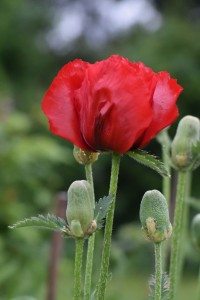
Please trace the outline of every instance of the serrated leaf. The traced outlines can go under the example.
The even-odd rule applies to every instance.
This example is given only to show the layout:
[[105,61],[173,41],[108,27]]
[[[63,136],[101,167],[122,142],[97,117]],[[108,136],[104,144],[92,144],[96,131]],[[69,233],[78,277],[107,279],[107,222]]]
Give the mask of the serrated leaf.
[[12,229],[24,227],[36,227],[45,228],[51,230],[60,231],[64,231],[64,230],[67,226],[67,225],[64,219],[61,218],[51,214],[46,215],[48,216],[39,215],[35,217],[26,218],[23,220],[19,221],[8,228]]
[[145,151],[137,149],[137,150],[127,152],[128,156],[129,156],[139,163],[143,165],[152,169],[161,175],[161,176],[170,177],[170,173],[169,172],[163,163],[158,158],[153,155],[150,154]]
[[112,202],[112,197],[110,196],[104,196],[104,197],[99,199],[95,206],[95,210],[94,213],[95,219],[97,222],[98,227],[99,229],[102,225],[103,220],[104,220],[109,209],[110,205]]
[[[161,296],[161,298],[162,300],[166,300],[168,299],[169,287],[169,275],[168,277],[167,273],[163,273],[162,278]],[[149,282],[149,287],[150,291],[149,298],[147,299],[151,300],[154,300],[155,287],[156,283],[155,276],[153,275],[151,275]]]

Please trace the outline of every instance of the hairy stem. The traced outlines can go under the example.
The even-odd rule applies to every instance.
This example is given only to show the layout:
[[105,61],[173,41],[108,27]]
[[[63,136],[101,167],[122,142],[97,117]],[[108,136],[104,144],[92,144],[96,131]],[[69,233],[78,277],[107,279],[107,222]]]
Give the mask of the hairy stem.
[[88,240],[88,247],[87,251],[86,266],[85,275],[84,292],[84,300],[89,300],[91,296],[91,289],[92,279],[93,261],[94,248],[95,240],[95,233],[93,233],[91,237]]
[[170,263],[170,283],[169,300],[174,300],[176,296],[178,284],[179,284],[180,274],[179,269],[180,271],[180,263],[181,241],[181,235],[183,223],[183,211],[185,198],[187,173],[185,172],[179,171],[178,174],[178,180],[177,189],[176,200],[174,218],[173,232],[172,241],[172,245]]
[[[189,212],[189,208],[190,208],[189,204],[186,202],[189,200],[191,189],[192,176],[192,172],[187,172],[186,184],[185,199],[183,209],[183,225],[181,229],[181,238],[183,243],[187,237],[188,233]],[[179,278],[181,278],[183,270],[184,262],[185,258],[185,254],[184,247],[181,247],[180,252],[180,256],[179,271]]]
[[111,242],[112,234],[113,222],[115,207],[116,194],[117,192],[118,179],[120,160],[120,155],[113,153],[112,162],[111,176],[110,183],[109,193],[112,197],[112,202],[110,206],[109,210],[107,214],[105,229],[104,236],[104,242],[102,256],[99,280],[97,290],[97,299],[100,300],[104,300],[105,295],[105,291],[108,277],[109,265],[110,256]]
[[156,243],[154,244],[155,252],[155,291],[154,300],[161,300],[162,288],[162,247],[161,243]]
[[85,165],[85,172],[87,181],[89,182],[92,187],[93,196],[94,204],[95,206],[95,201],[94,188],[93,175],[92,168],[92,164],[89,164]]
[[[165,138],[162,143],[162,160],[165,166],[169,173],[170,173],[171,169],[170,164],[170,158],[169,160],[170,152],[170,144],[168,135],[166,131],[164,131],[163,134]],[[162,191],[167,201],[169,207],[170,204],[171,192],[171,179],[172,178],[164,176],[162,180]],[[164,242],[163,249],[163,269],[165,270],[166,268],[168,255],[169,249],[169,242],[168,240]]]
[[76,243],[75,260],[74,278],[74,294],[73,299],[76,300],[81,300],[82,298],[82,284],[81,286],[82,280],[82,261],[83,251],[84,239],[80,238],[81,239],[76,239]]
[[[163,182],[162,180],[163,185],[162,190],[163,190],[163,194],[165,197],[169,205],[170,201],[171,184],[171,180],[170,177],[166,176],[164,177],[163,178]],[[163,144],[162,147],[162,159],[165,166],[169,173],[170,173],[170,169],[169,154],[170,149],[168,145],[167,144]]]
[[[167,129],[165,129],[161,131],[157,137],[158,142],[161,144],[162,152],[162,160],[165,166],[169,173],[171,168],[170,165],[170,152],[171,142]],[[162,192],[169,203],[170,198],[170,194],[171,182],[169,177],[163,177],[162,186]]]
[[[93,233],[92,236],[89,237],[88,242],[87,254],[86,263],[85,277],[84,290],[84,300],[89,300],[91,295],[91,287],[92,279],[93,261],[94,250],[95,238],[95,233]],[[87,181],[91,184],[92,187],[94,204],[95,205],[94,185],[93,179],[92,166],[91,164],[90,164],[86,165],[85,164],[85,169],[86,177]]]

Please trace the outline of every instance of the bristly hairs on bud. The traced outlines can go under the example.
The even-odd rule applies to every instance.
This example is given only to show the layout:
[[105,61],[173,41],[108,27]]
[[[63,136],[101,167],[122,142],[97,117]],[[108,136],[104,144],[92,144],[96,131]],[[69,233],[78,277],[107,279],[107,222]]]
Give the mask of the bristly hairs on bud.
[[164,196],[159,191],[155,190],[150,190],[152,191],[147,191],[144,195],[141,202],[140,209],[140,219],[142,226],[142,228],[148,238],[149,239],[155,243],[159,243],[167,239],[171,236],[172,231],[172,227],[169,218],[169,214],[167,202]]
[[193,165],[197,163],[196,160],[200,160],[200,155],[197,150],[196,152],[195,146],[196,148],[200,142],[200,120],[196,117],[190,116],[188,115],[181,119],[178,125],[176,134],[174,139],[171,145],[171,156],[172,164],[176,169],[184,171],[191,170],[193,169]]

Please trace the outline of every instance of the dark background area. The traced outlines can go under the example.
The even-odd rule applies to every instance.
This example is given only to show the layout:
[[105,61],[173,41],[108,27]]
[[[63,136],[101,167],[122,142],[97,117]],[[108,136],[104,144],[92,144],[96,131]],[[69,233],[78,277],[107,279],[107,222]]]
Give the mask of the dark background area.
[[[123,0],[119,1],[109,0],[98,1],[80,0],[71,1],[1,0],[0,5],[0,254],[0,299],[45,299],[50,234],[41,231],[23,230],[10,231],[7,226],[22,218],[55,210],[55,195],[60,191],[66,191],[74,180],[84,178],[84,169],[73,160],[72,146],[66,141],[52,135],[48,130],[47,122],[40,108],[41,99],[53,78],[62,65],[77,57],[92,62],[105,58],[114,53],[120,54],[134,61],[142,61],[156,71],[167,70],[185,88],[179,100],[180,117],[189,114],[199,117],[200,105],[200,20],[200,1],[149,1]],[[128,157],[124,157],[121,164],[114,231],[115,239],[113,250],[113,267],[116,272],[127,273],[130,266],[148,275],[151,262],[146,261],[149,245],[143,247],[143,238],[137,225],[138,221],[138,210],[141,199],[146,189],[162,189],[162,178],[151,170],[137,164]],[[107,194],[110,169],[110,155],[100,157],[94,168],[95,187],[97,198]],[[73,252],[73,243],[67,241],[65,251],[68,258],[63,258],[70,274]],[[193,176],[192,196],[200,198],[199,180],[200,174],[198,169]],[[159,143],[155,140],[146,149],[159,157],[161,150]],[[187,262],[188,269],[195,270],[196,261],[193,254],[194,259]],[[59,292],[66,298],[67,287],[63,288],[61,278]],[[178,122],[169,129],[172,138]],[[63,263],[60,273],[64,275],[66,271]],[[36,298],[21,298],[28,295]],[[111,295],[109,299],[119,299]],[[135,253],[133,257],[129,248]]]

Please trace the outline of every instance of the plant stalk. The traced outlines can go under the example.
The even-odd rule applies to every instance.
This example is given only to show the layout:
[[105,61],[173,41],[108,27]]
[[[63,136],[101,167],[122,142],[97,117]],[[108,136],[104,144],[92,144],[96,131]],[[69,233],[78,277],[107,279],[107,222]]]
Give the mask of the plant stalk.
[[94,189],[93,174],[92,168],[92,164],[86,164],[85,167],[85,173],[87,181],[89,182],[92,187],[93,196],[94,206],[95,204],[95,200]]
[[[94,250],[95,240],[95,233],[94,233],[89,237],[88,242],[87,254],[86,263],[85,277],[84,290],[84,300],[89,300],[91,295],[91,287],[92,279],[93,261]],[[91,184],[92,188],[94,204],[95,205],[94,183],[93,180],[92,164],[87,164],[86,166],[85,164],[85,169],[86,177],[87,181]]]
[[[168,172],[170,173],[171,166],[170,161],[170,154],[171,142],[167,129],[165,129],[161,131],[157,137],[158,142],[161,144],[162,154],[162,160]],[[168,177],[163,177],[162,184],[162,192],[166,199],[168,203],[170,202],[171,184],[170,178]]]
[[154,244],[155,252],[155,289],[154,300],[161,300],[162,290],[162,244],[160,243],[156,243]]
[[82,261],[83,251],[84,239],[82,238],[77,238],[76,241],[75,259],[74,279],[74,294],[73,299],[76,300],[81,300],[82,298],[82,284],[81,286],[82,280]]
[[97,292],[97,299],[100,300],[104,300],[105,296],[105,292],[108,278],[109,265],[110,255],[111,244],[112,232],[114,215],[115,207],[116,194],[117,192],[118,179],[120,160],[120,155],[113,153],[112,160],[111,176],[110,183],[109,194],[112,198],[112,202],[108,211],[106,221],[104,236],[104,243],[103,247],[101,264],[99,282],[98,281]]
[[[163,140],[161,144],[162,148],[162,160],[166,168],[169,173],[169,175],[171,170],[170,163],[170,158],[169,160],[170,154],[170,143],[167,131],[164,130],[162,134],[163,136]],[[166,176],[162,178],[162,191],[167,201],[168,205],[168,207],[170,206],[171,194],[171,178]],[[162,254],[163,260],[163,270],[167,269],[166,268],[168,255],[169,249],[169,242],[168,240],[164,242],[163,247],[163,256]]]
[[170,261],[170,281],[169,300],[173,300],[175,299],[180,278],[180,263],[181,245],[183,220],[183,211],[185,198],[186,188],[187,173],[179,170],[178,175],[178,180],[177,189],[176,200],[174,218],[173,232],[172,239],[172,245]]
[[[185,200],[183,205],[183,224],[181,234],[182,243],[183,242],[186,240],[188,233],[189,214],[190,208],[188,201],[190,197],[191,190],[192,176],[192,172],[190,171],[187,172],[186,185]],[[185,253],[184,248],[183,246],[180,250],[180,254],[179,273],[179,278],[181,278],[183,270],[184,263],[185,257]]]
[[[166,199],[168,204],[170,203],[171,181],[170,177],[165,176],[163,179],[162,183],[163,185],[162,189],[163,191],[163,195],[164,195]],[[169,155],[170,149],[168,144],[163,144],[162,147],[162,159],[165,166],[169,173],[170,173],[170,169]]]
[[84,292],[84,300],[89,300],[91,296],[91,289],[92,279],[93,261],[94,248],[95,240],[95,233],[93,233],[88,240],[88,247],[87,251],[86,266],[85,275]]

